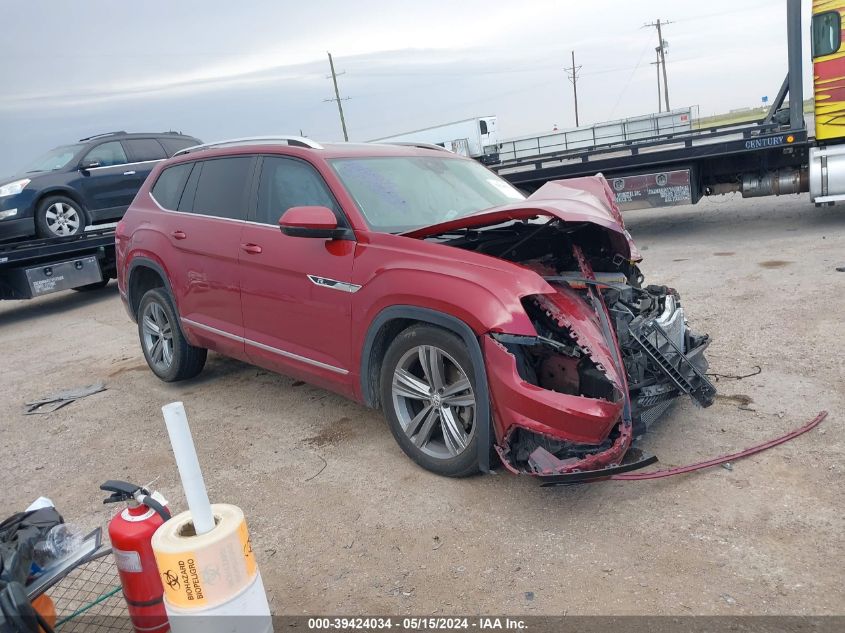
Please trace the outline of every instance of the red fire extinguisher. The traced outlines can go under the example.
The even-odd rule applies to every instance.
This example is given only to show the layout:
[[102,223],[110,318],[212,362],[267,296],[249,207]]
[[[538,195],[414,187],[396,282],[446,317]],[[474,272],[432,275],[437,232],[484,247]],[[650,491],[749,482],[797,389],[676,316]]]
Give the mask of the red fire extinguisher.
[[152,494],[145,488],[127,482],[110,480],[100,486],[101,490],[113,493],[103,503],[125,502],[127,507],[116,514],[109,523],[108,529],[114,557],[131,619],[136,633],[164,633],[170,629],[163,601],[163,587],[157,568],[151,544],[151,538],[156,529],[171,517],[166,500],[157,493]]

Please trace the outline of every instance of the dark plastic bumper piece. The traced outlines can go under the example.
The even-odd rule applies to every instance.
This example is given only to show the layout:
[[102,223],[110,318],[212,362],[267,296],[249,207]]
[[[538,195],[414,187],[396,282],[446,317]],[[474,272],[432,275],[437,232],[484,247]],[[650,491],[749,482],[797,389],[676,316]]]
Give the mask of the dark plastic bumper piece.
[[541,477],[541,486],[545,487],[576,484],[604,480],[614,475],[618,475],[640,469],[655,463],[659,460],[656,456],[644,453],[638,449],[630,449],[626,454],[621,464],[603,469],[586,471],[579,471],[562,474],[550,475]]
[[[650,321],[637,324],[633,322],[630,331],[630,335],[680,391],[687,394],[703,407],[708,407],[713,404],[716,393],[716,389],[699,368],[693,355],[688,356],[684,354],[657,323]],[[665,345],[675,352],[669,356],[663,354],[659,348]],[[653,334],[661,345],[655,346],[649,338]]]

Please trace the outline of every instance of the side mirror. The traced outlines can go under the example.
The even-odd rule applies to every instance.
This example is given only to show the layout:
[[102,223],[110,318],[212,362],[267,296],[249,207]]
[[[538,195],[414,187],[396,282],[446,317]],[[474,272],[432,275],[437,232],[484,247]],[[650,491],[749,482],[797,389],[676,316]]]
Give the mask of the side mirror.
[[96,168],[101,166],[101,163],[98,161],[84,161],[80,166],[80,171],[86,172],[91,169]]
[[319,206],[301,206],[288,209],[279,220],[279,225],[282,233],[289,236],[314,238],[333,239],[346,235],[346,229],[338,228],[337,220],[333,211],[328,208]]

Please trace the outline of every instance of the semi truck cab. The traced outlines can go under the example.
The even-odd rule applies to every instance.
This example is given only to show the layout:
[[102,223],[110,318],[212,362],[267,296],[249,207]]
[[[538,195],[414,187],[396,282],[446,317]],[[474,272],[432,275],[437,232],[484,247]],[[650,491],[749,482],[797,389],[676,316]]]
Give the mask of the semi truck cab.
[[845,199],[845,51],[842,46],[843,15],[845,11],[845,0],[814,0],[811,33],[814,80],[815,132],[816,145],[810,148],[809,182],[811,197],[816,204],[832,204]]

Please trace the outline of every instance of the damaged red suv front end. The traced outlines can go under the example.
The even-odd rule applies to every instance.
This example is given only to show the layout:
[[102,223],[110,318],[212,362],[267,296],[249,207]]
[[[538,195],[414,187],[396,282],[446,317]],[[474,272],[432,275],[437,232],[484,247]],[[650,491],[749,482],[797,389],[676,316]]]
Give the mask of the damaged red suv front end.
[[705,376],[707,362],[703,354],[710,340],[689,330],[677,291],[663,286],[643,286],[643,277],[637,265],[641,258],[625,226],[606,181],[601,176],[547,184],[522,203],[412,232],[411,237],[435,238],[448,245],[504,259],[534,271],[546,281],[551,292],[520,297],[537,335],[490,331],[481,338],[491,396],[496,449],[504,465],[513,472],[544,477],[547,483],[565,483],[597,479],[640,468],[657,460],[631,447],[679,396],[686,395],[705,408],[714,402],[715,389]]

